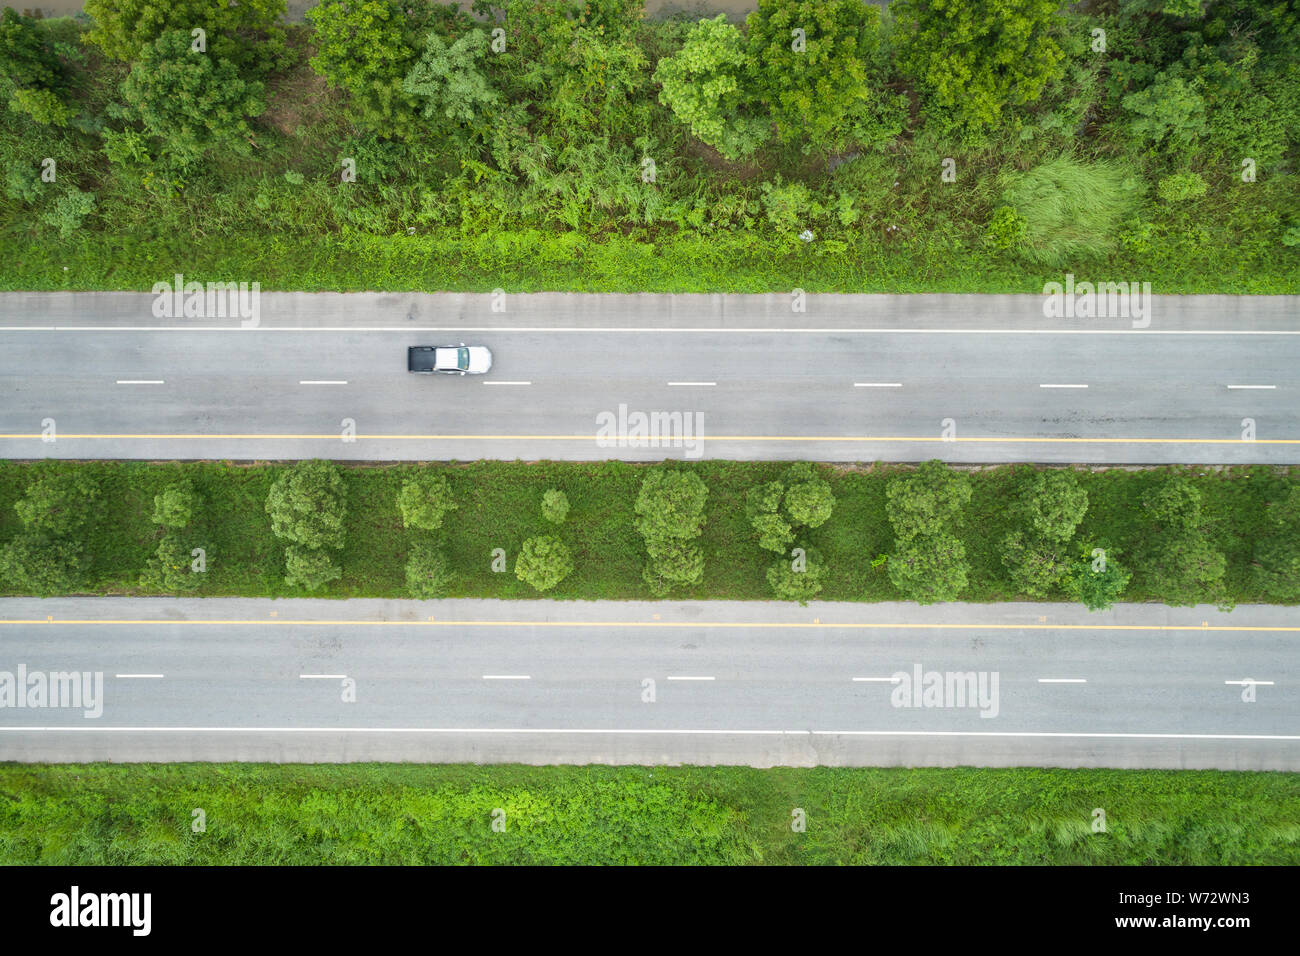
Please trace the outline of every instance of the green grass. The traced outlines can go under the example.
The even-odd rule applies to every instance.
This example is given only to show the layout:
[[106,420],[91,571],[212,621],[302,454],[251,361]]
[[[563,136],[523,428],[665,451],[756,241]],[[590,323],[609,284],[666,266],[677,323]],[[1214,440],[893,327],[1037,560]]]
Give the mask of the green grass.
[[1300,290],[1300,256],[1255,237],[1245,239],[1233,256],[1177,233],[1160,239],[1148,253],[1097,258],[1074,257],[1055,270],[1024,263],[982,248],[976,241],[965,247],[941,235],[920,235],[885,246],[874,236],[859,236],[837,250],[759,235],[679,233],[653,238],[525,230],[470,237],[444,229],[432,235],[377,236],[354,233],[320,236],[267,235],[260,238],[97,235],[66,241],[0,235],[0,291],[148,291],[155,282],[181,271],[189,281],[259,281],[263,290],[336,291],[563,291],[594,292],[761,293],[802,288],[809,292],[923,293],[1041,293],[1047,281],[1061,281],[1065,271],[1148,280],[1158,294],[1291,294]]
[[[458,505],[436,534],[457,576],[452,597],[533,598],[538,594],[510,573],[491,572],[492,550],[505,549],[511,567],[524,539],[553,529],[540,516],[541,497],[548,488],[563,489],[572,505],[568,520],[556,531],[572,551],[576,571],[546,596],[564,599],[650,599],[642,577],[644,545],[634,526],[633,506],[646,466],[617,462],[480,462],[424,466],[446,471]],[[284,465],[219,463],[47,462],[42,467],[89,470],[98,480],[102,497],[84,539],[93,558],[87,594],[139,594],[138,575],[157,545],[162,530],[150,522],[154,495],[183,473],[191,478],[205,503],[187,539],[208,551],[202,596],[308,596],[308,592],[284,586],[283,544],[273,537],[263,502]],[[883,568],[872,569],[870,559],[893,549],[893,535],[884,510],[886,484],[906,465],[819,466],[838,500],[831,520],[799,539],[824,553],[829,566],[821,599],[853,601],[898,600]],[[702,544],[706,560],[705,578],[698,587],[674,592],[673,598],[755,600],[771,598],[764,572],[776,556],[759,548],[743,510],[744,493],[755,484],[782,477],[788,465],[778,463],[705,461],[684,466],[696,469],[710,488]],[[343,577],[316,596],[404,598],[406,554],[411,535],[402,528],[395,497],[412,465],[341,465],[348,493],[347,543],[341,554]],[[1202,492],[1209,540],[1228,557],[1227,592],[1238,604],[1265,601],[1253,587],[1250,566],[1266,508],[1300,478],[1296,468],[1249,467],[1183,469]],[[1140,519],[1142,496],[1172,470],[1077,469],[1076,473],[1091,502],[1076,542],[1106,544],[1134,574],[1124,601],[1160,601],[1160,584],[1133,559],[1147,534]],[[1000,542],[1017,527],[1015,503],[1034,465],[970,469],[974,495],[959,528],[972,567],[963,601],[1019,600],[1001,563]],[[0,462],[0,544],[21,529],[14,507],[31,477],[32,463]]]
[[[36,765],[0,764],[0,865],[293,864],[955,864],[1296,865],[1300,856],[1300,774],[1031,769],[636,768],[378,764],[276,766],[241,764]],[[1095,807],[1106,811],[1106,833],[1090,830]],[[792,832],[793,810],[806,811],[807,832]],[[205,832],[191,832],[194,808],[205,811]],[[492,831],[492,812],[505,810],[505,832]]]
[[1081,162],[1068,157],[1061,157],[1010,177],[1003,199],[1026,219],[1025,255],[1041,265],[1057,266],[1080,257],[1093,258],[1104,256],[1114,243],[1114,237],[1122,221],[1134,212],[1137,205],[1138,182],[1136,176],[1114,164]]

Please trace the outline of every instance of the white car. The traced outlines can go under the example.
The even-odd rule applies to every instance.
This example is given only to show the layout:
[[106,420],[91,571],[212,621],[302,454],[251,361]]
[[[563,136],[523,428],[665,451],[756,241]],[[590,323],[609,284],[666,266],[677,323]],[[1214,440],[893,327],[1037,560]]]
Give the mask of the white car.
[[463,342],[458,346],[413,346],[408,348],[408,371],[416,373],[483,374],[490,370],[492,363],[492,355],[488,348],[480,346],[466,346]]

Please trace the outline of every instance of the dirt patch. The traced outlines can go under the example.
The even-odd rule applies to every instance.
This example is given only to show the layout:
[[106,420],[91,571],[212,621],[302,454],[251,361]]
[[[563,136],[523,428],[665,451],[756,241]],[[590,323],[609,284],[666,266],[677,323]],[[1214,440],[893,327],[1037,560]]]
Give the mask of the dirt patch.
[[312,71],[307,61],[315,51],[309,48],[303,51],[301,60],[293,70],[285,74],[271,77],[268,81],[266,94],[267,108],[260,118],[262,122],[274,128],[286,136],[293,137],[299,128],[309,129],[317,125],[328,115],[337,115],[344,110],[344,98],[341,92],[330,89],[325,78]]

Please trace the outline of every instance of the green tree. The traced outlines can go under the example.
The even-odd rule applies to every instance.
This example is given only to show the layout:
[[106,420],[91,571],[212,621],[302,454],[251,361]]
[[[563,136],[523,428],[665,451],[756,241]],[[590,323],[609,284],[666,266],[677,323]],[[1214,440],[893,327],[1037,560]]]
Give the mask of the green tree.
[[1143,497],[1143,506],[1154,529],[1160,532],[1186,532],[1200,529],[1202,520],[1201,509],[1202,497],[1200,492],[1187,477],[1179,475],[1166,478]]
[[87,559],[81,547],[75,543],[29,532],[20,534],[0,549],[0,579],[23,593],[42,597],[75,592],[83,586],[87,564]]
[[1271,504],[1268,508],[1264,532],[1256,539],[1253,566],[1256,586],[1271,600],[1286,602],[1300,601],[1300,486],[1293,486],[1285,497]]
[[447,555],[430,543],[421,542],[413,545],[410,550],[405,570],[406,583],[408,591],[413,598],[424,600],[439,599],[445,597],[454,579]]
[[805,140],[809,146],[835,147],[849,138],[855,117],[871,111],[877,98],[867,79],[867,59],[878,45],[878,10],[858,0],[759,0],[757,10],[747,17],[747,47],[754,74],[753,89],[764,100],[782,141]]
[[784,503],[788,515],[792,524],[815,528],[820,527],[829,519],[833,511],[835,500],[829,483],[817,476],[811,465],[804,463],[794,465],[787,477],[788,485],[785,492]]
[[649,560],[643,572],[643,577],[653,594],[658,597],[666,596],[674,587],[687,587],[697,585],[703,580],[704,556],[699,546],[687,540],[666,538],[646,541]]
[[1118,552],[1114,549],[1085,547],[1077,558],[1068,567],[1062,582],[1065,591],[1072,599],[1081,603],[1090,611],[1104,610],[1109,608],[1120,598],[1132,576],[1118,561]]
[[559,538],[552,536],[538,536],[525,540],[516,562],[515,574],[518,579],[529,584],[539,591],[545,591],[553,588],[573,571],[573,563],[570,551]]
[[901,34],[903,68],[924,94],[930,116],[944,128],[963,131],[973,138],[1003,122],[1005,109],[1033,103],[1064,74],[1064,55],[1052,34],[1059,7],[1057,0],[896,0],[890,5]]
[[342,569],[335,562],[329,552],[323,549],[290,545],[285,550],[286,564],[285,583],[292,587],[300,587],[309,591],[316,591],[328,583],[342,577]]
[[782,559],[771,565],[766,572],[766,578],[777,600],[796,601],[804,606],[822,590],[826,567],[820,552],[809,549],[801,559]]
[[36,123],[61,127],[68,124],[75,112],[62,101],[68,85],[68,73],[56,52],[50,36],[35,20],[6,7],[0,15],[0,97],[8,99],[9,110],[29,115]]
[[143,48],[121,88],[127,108],[117,111],[120,117],[139,120],[147,132],[161,142],[164,153],[183,165],[196,161],[213,147],[245,156],[251,149],[252,130],[246,120],[264,112],[263,85],[258,81],[246,82],[239,78],[233,62],[191,51],[189,34],[173,29]]
[[192,522],[199,505],[198,496],[192,484],[187,478],[168,486],[154,497],[154,512],[151,521],[169,528],[179,529],[184,528]]
[[405,527],[434,532],[441,527],[446,515],[457,508],[449,482],[445,475],[422,470],[404,481],[396,502]]
[[892,478],[886,489],[886,511],[898,541],[902,543],[917,537],[950,533],[962,510],[970,500],[972,493],[969,479],[964,475],[954,471],[938,460],[930,460],[918,466],[912,473]]
[[779,481],[772,481],[750,488],[746,494],[746,512],[752,526],[759,536],[758,543],[761,548],[783,554],[794,539],[792,524],[779,511],[785,492],[785,485]]
[[951,534],[939,533],[910,539],[895,553],[890,555],[886,566],[891,582],[902,595],[923,604],[955,600],[967,585],[969,569],[963,543]]
[[1193,85],[1181,76],[1163,73],[1152,85],[1143,90],[1126,95],[1122,102],[1123,109],[1130,114],[1129,131],[1139,142],[1159,145],[1167,139],[1176,146],[1185,147],[1195,144],[1205,132],[1207,126],[1204,100]]
[[709,20],[701,20],[692,27],[681,50],[674,55],[660,60],[653,79],[662,86],[659,98],[696,137],[732,161],[749,156],[768,138],[771,120],[758,111],[752,95],[746,87],[747,77],[752,74],[753,64],[740,31],[727,22],[724,14]]
[[642,483],[635,506],[638,530],[646,539],[655,538],[685,539],[697,537],[702,531],[704,507],[708,496],[708,490],[701,478],[694,472],[680,469],[655,468],[649,471]]
[[419,98],[403,89],[406,78],[420,58],[420,47],[429,15],[427,10],[413,9],[409,15],[399,0],[325,0],[305,14],[312,23],[316,54],[310,61],[312,69],[335,87],[348,91],[351,98],[350,107],[356,122],[368,129],[396,139],[414,139],[422,129],[418,120]]
[[265,507],[271,519],[272,531],[277,537],[309,549],[342,548],[344,544],[346,509],[345,484],[336,466],[321,460],[302,461],[284,472],[272,485]]
[[198,589],[202,579],[192,569],[192,550],[184,544],[179,534],[167,533],[161,540],[155,553],[147,562],[140,579],[140,585],[147,590],[178,594],[191,593]]
[[1223,583],[1226,567],[1226,557],[1214,548],[1203,533],[1198,531],[1182,533],[1170,532],[1156,536],[1145,557],[1143,570],[1156,585],[1162,602],[1175,606],[1189,606],[1202,603],[1228,604]]
[[80,530],[90,520],[99,496],[99,490],[95,479],[85,472],[77,469],[64,470],[65,466],[53,465],[41,470],[27,488],[23,498],[16,502],[14,506],[19,518],[29,531],[53,537],[69,536]]
[[1053,542],[1065,542],[1070,539],[1087,512],[1088,502],[1087,492],[1079,486],[1077,476],[1070,470],[1052,470],[1038,473],[1029,483],[1021,498],[1030,531],[1037,537]]
[[97,45],[108,57],[130,63],[136,61],[144,48],[169,31],[179,31],[186,37],[187,45],[195,39],[191,30],[204,29],[207,53],[250,70],[280,68],[288,64],[284,31],[279,22],[286,9],[285,0],[241,0],[237,3],[219,0],[87,0],[83,7],[95,25],[86,36],[86,42]]
[[570,509],[567,497],[563,491],[556,489],[550,489],[543,494],[541,506],[542,519],[554,524],[561,524],[565,521]]
[[1010,578],[1017,591],[1031,597],[1044,597],[1060,583],[1069,566],[1067,551],[1062,541],[1038,536],[1022,531],[1014,531],[1004,539],[1001,559],[1010,572]]
[[426,119],[441,119],[471,126],[484,121],[500,98],[489,82],[479,64],[488,51],[488,35],[477,28],[463,35],[450,44],[437,32],[431,31],[426,38],[424,52],[404,79],[401,89],[421,103],[421,115]]

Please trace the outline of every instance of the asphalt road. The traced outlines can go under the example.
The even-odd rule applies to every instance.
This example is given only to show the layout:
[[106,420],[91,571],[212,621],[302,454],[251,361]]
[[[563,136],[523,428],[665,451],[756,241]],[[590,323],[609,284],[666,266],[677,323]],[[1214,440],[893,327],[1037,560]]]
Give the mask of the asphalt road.
[[[0,457],[428,460],[489,458],[658,460],[669,456],[747,459],[1018,461],[1125,463],[1300,463],[1300,297],[1155,297],[1145,328],[1128,319],[1047,319],[1039,296],[810,296],[804,312],[792,313],[789,296],[513,295],[497,314],[488,295],[268,294],[261,297],[258,328],[240,329],[238,319],[156,319],[150,294],[102,293],[0,295]],[[489,345],[496,363],[487,376],[415,376],[404,371],[407,345],[461,343]],[[657,442],[598,438],[603,423],[634,422],[636,413],[682,413]]]
[[[1126,604],[1100,615],[1057,604],[966,605],[705,603],[301,601],[89,598],[0,600],[0,761],[254,760],[323,762],[379,760],[645,764],[1090,766],[1300,770],[1300,670],[1294,650],[1300,627],[1293,608],[1243,607],[1231,612]],[[103,691],[73,707],[17,707],[4,685],[25,673],[101,673]],[[944,675],[936,697],[910,690],[917,669]],[[947,673],[972,675],[951,684]]]

